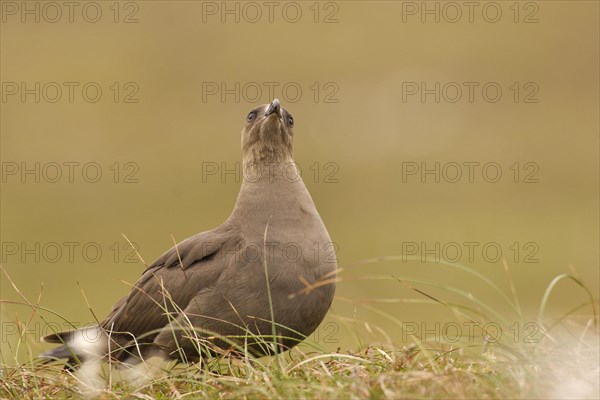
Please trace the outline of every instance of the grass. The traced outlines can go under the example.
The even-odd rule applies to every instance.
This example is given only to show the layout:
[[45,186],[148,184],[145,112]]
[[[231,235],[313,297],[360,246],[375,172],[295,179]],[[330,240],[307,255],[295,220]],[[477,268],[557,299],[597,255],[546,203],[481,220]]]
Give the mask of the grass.
[[[489,360],[476,361],[464,359],[460,353],[448,352],[439,354],[433,362],[423,363],[412,359],[409,352],[392,352],[370,347],[357,354],[323,354],[303,357],[302,361],[286,360],[286,367],[282,370],[275,363],[259,364],[249,364],[243,361],[224,360],[225,366],[218,372],[205,372],[191,367],[175,369],[163,377],[136,384],[117,383],[106,389],[94,391],[94,395],[103,398],[194,398],[207,397],[232,398],[363,398],[468,397],[469,391],[477,398],[510,397],[511,377],[498,374],[491,366]],[[15,368],[3,377],[2,397],[23,398],[74,397],[85,395],[85,387],[72,375],[64,373],[54,367],[41,372]]]
[[[574,272],[560,275],[550,282],[540,302],[537,322],[526,322],[508,266],[503,263],[511,293],[506,294],[498,285],[474,269],[458,264],[436,262],[435,267],[449,268],[476,278],[508,305],[509,316],[475,297],[467,289],[433,281],[420,281],[396,275],[360,275],[361,280],[388,280],[412,291],[416,297],[384,299],[388,302],[434,304],[447,310],[449,321],[445,327],[461,324],[479,328],[466,335],[414,335],[410,324],[370,304],[360,305],[395,324],[394,331],[386,331],[367,321],[338,316],[338,321],[353,329],[359,324],[364,332],[375,332],[382,340],[370,340],[368,335],[357,333],[357,345],[330,352],[309,339],[302,345],[288,352],[256,359],[247,354],[240,358],[226,352],[206,363],[185,365],[150,361],[134,369],[116,369],[103,362],[99,376],[90,381],[82,372],[65,372],[59,364],[41,364],[31,360],[37,355],[23,335],[9,353],[0,357],[0,398],[136,398],[140,399],[195,398],[255,399],[370,398],[376,399],[451,398],[496,399],[599,398],[598,300]],[[556,286],[569,281],[578,286],[589,299],[558,318],[547,319],[548,303]],[[20,323],[25,329],[34,317],[44,319],[44,315],[60,316],[40,306],[40,297],[34,302],[24,297],[13,283],[14,288],[23,298],[19,303],[31,309],[31,317]],[[488,325],[509,332],[516,322],[527,333],[518,340],[511,335],[495,335],[480,328]],[[394,262],[395,256],[361,261],[360,266],[382,262]],[[452,302],[431,294],[430,288],[449,293],[448,298],[462,298]],[[410,338],[407,342],[399,340],[399,333]],[[272,338],[267,338],[264,345],[273,346]],[[342,272],[340,280],[350,279]]]

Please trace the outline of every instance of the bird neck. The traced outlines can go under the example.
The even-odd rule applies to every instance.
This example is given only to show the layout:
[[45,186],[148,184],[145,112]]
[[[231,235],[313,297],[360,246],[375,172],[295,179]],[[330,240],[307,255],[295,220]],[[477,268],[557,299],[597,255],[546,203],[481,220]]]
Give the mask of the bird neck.
[[280,181],[291,182],[301,181],[300,171],[293,159],[291,157],[273,158],[259,158],[249,157],[243,159],[243,182],[248,184],[271,183]]
[[243,163],[246,165],[255,166],[277,164],[293,163],[292,155],[293,153],[291,143],[281,143],[277,141],[272,137],[267,137],[257,141],[249,142],[243,142],[242,145]]
[[232,216],[244,213],[244,218],[263,218],[267,215],[282,213],[294,213],[296,209],[302,209],[316,213],[313,201],[301,178],[300,171],[291,158],[284,162],[253,163],[244,166],[244,178]]

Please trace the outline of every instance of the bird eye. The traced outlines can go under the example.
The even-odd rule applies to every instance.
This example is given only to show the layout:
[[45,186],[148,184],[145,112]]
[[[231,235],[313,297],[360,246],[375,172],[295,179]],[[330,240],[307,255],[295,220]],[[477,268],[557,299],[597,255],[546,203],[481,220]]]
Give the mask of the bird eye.
[[288,118],[288,124],[291,126],[293,126],[294,122],[293,117],[290,115]]
[[250,122],[254,119],[256,114],[255,111],[251,111],[248,115],[247,117],[247,121]]

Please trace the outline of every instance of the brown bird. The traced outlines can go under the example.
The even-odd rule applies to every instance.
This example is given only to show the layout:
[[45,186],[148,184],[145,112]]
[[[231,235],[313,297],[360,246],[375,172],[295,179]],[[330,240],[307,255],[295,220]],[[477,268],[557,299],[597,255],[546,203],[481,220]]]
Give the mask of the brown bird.
[[222,225],[212,230],[194,235],[171,248],[146,269],[129,294],[117,302],[110,313],[99,325],[73,331],[57,333],[44,337],[44,341],[63,345],[40,356],[46,359],[68,359],[68,365],[73,368],[92,357],[102,357],[134,364],[145,358],[158,354],[182,362],[194,362],[223,351],[261,356],[293,347],[313,332],[324,318],[332,302],[335,289],[336,262],[333,243],[292,158],[294,120],[276,99],[271,103],[254,108],[247,116],[242,133],[242,144],[244,179],[232,214]]

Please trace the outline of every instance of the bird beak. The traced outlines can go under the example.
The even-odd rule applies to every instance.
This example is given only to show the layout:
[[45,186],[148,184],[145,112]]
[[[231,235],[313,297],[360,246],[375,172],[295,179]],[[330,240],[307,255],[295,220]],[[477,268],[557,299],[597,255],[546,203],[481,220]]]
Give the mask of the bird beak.
[[280,103],[278,99],[274,99],[265,112],[265,117],[267,117],[273,113],[277,113],[276,114],[280,119],[281,117],[281,108]]

